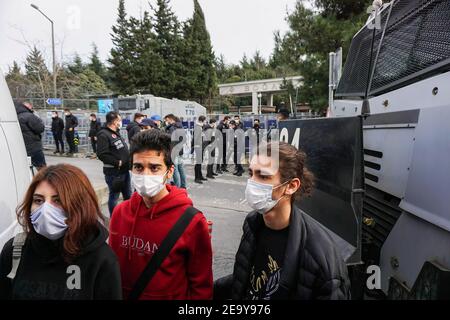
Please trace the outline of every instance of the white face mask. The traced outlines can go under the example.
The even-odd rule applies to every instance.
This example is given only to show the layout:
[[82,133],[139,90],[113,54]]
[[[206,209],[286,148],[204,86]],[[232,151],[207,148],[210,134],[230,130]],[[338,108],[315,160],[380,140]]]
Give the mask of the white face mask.
[[131,180],[134,187],[140,196],[144,197],[148,197],[150,198],[156,196],[165,186],[165,174],[161,176],[157,175],[143,175],[135,174],[131,172]]
[[273,200],[272,197],[273,190],[280,187],[288,182],[286,182],[275,187],[269,184],[265,184],[259,183],[251,179],[248,179],[246,188],[245,193],[245,197],[247,202],[253,210],[255,210],[262,214],[265,214],[274,208],[283,197],[282,197],[277,200]]
[[56,240],[61,238],[65,233],[68,227],[66,223],[67,216],[65,212],[60,208],[54,206],[47,202],[46,202],[32,212],[30,217],[33,226],[36,232],[41,235],[51,240]]

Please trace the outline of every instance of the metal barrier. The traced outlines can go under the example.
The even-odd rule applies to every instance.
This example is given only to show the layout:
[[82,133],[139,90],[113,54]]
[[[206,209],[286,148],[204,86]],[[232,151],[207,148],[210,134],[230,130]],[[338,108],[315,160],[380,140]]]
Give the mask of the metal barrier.
[[[75,136],[78,141],[77,147],[78,153],[91,154],[93,153],[91,142],[89,138],[90,123],[89,118],[91,113],[95,113],[94,111],[84,110],[72,111],[73,115],[77,117],[79,123],[75,130]],[[244,126],[244,131],[253,128],[254,119],[260,119],[260,129],[272,129],[277,127],[276,114],[266,114],[262,115],[241,115],[241,121]],[[44,150],[55,150],[56,148],[54,139],[51,130],[52,118],[51,118],[53,110],[42,109],[35,111],[45,123],[45,131],[42,138]],[[190,120],[189,122],[183,122],[183,126],[186,132],[187,143],[184,147],[183,158],[185,162],[193,158],[191,154],[191,143],[195,122]],[[207,115],[207,120],[214,118],[219,122],[226,116],[234,117],[234,115],[214,114]],[[128,141],[128,134],[125,126],[121,130],[121,135],[127,143]],[[301,114],[300,118],[316,118],[320,116],[311,114]],[[246,140],[245,144],[246,148],[245,154],[248,158],[249,148],[248,136],[246,133]],[[63,121],[65,118],[63,110],[56,110]],[[103,124],[105,115],[97,115],[98,120]],[[66,150],[69,147],[64,133],[63,138]]]
[[[83,153],[90,154],[93,152],[90,140],[88,136],[90,128],[89,116],[93,112],[87,111],[72,111],[73,115],[77,117],[78,121],[78,125],[75,129],[75,140],[77,141],[76,146],[78,153]],[[57,111],[60,118],[65,122],[65,118],[63,110],[38,110],[34,112],[43,120],[45,127],[45,131],[43,135],[42,139],[44,150],[55,150],[56,148],[54,139],[53,134],[51,130],[52,118],[52,112]],[[65,145],[65,149],[68,150],[68,144],[66,140],[65,133],[63,133],[63,140]]]

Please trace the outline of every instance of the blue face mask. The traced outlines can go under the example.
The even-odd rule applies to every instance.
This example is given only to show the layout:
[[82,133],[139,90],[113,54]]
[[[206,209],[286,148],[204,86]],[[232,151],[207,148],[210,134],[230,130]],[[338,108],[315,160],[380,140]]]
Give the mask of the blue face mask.
[[31,214],[31,222],[36,232],[41,235],[51,240],[56,240],[61,238],[65,233],[68,226],[65,222],[67,218],[66,213],[61,209],[52,205],[48,202],[44,202],[41,206],[34,210]]

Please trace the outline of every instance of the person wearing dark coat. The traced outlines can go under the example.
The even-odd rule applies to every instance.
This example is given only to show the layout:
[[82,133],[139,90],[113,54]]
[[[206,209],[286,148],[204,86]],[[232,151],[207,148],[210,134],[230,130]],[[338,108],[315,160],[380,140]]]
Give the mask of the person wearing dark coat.
[[221,174],[225,172],[228,172],[227,165],[227,159],[226,155],[227,151],[226,130],[230,129],[229,128],[229,124],[230,118],[229,116],[225,116],[223,120],[222,119],[216,129],[222,132],[223,145],[222,154],[222,159],[219,159],[220,163],[217,164],[217,173]]
[[51,129],[55,143],[56,147],[54,154],[60,153],[62,155],[64,152],[63,131],[64,133],[64,121],[60,118],[58,112],[53,110],[52,115],[52,122]]
[[46,165],[45,157],[43,151],[42,139],[42,135],[45,130],[45,126],[43,121],[34,113],[32,104],[28,102],[16,104],[16,110],[25,145],[27,154],[31,159],[32,165],[39,170]]
[[202,173],[203,153],[206,146],[206,143],[203,138],[204,137],[203,128],[206,120],[206,116],[199,116],[194,127],[194,130],[192,142],[192,148],[194,152],[195,158],[195,164],[194,168],[195,178],[194,182],[198,184],[202,184],[203,182],[209,180],[204,177]]
[[75,134],[75,129],[78,125],[78,121],[77,117],[73,115],[69,109],[65,109],[65,134],[67,142],[69,145],[69,151],[66,155],[72,156],[76,151],[75,140],[74,142]]
[[[249,172],[250,178],[247,183],[245,198],[250,207],[254,210],[246,217],[243,227],[243,234],[235,260],[233,273],[216,281],[214,285],[214,298],[219,300],[223,299],[244,300],[340,300],[350,299],[350,283],[342,251],[337,247],[338,239],[321,224],[300,210],[294,203],[295,198],[307,196],[311,193],[314,184],[312,175],[305,166],[306,155],[291,145],[281,142],[279,146],[279,156],[278,169],[274,173],[272,166],[273,159],[266,152],[253,156],[250,162]],[[269,143],[267,149],[271,152],[273,144]]]
[[[187,181],[184,168],[182,156],[183,156],[183,149],[181,149],[179,153],[174,162],[174,169],[173,182],[177,187],[185,189],[187,188]],[[172,114],[169,114],[164,117],[165,125],[166,125],[164,130],[167,134],[172,135],[175,131],[180,129],[184,131],[182,123],[179,118]]]
[[241,128],[238,127],[238,123],[235,122],[235,120],[231,120],[230,123],[230,129],[228,130],[233,130],[234,137],[233,142],[233,159],[235,166],[235,172],[232,174],[240,177],[244,173],[244,169],[242,165],[241,160],[240,153],[238,149],[238,139],[242,138],[241,132],[243,131],[237,131]]
[[[213,149],[210,153],[210,158],[207,165],[207,173],[206,177],[210,179],[215,179],[215,176],[219,176],[217,175],[219,174],[214,172],[214,162],[216,155],[215,149]],[[209,123],[208,123],[204,126],[204,130],[205,132],[209,130],[209,129],[214,130],[211,137],[210,143],[208,143],[207,147],[213,144],[215,140],[216,119],[210,119]]]
[[88,178],[79,168],[65,164],[45,167],[36,174],[18,210],[18,219],[23,231],[5,243],[0,255],[0,300],[118,300],[122,299],[120,267],[116,256],[106,242],[109,233],[105,227],[105,220],[99,207],[96,194]]
[[128,135],[128,139],[129,143],[131,143],[131,139],[138,133],[142,130],[141,123],[144,118],[145,120],[145,115],[140,113],[136,113],[132,122],[129,123],[126,128]]
[[237,128],[235,129],[240,129],[244,130],[244,125],[239,115],[235,115],[234,118],[235,124],[236,122],[236,126]]
[[108,187],[109,193],[108,202],[108,206],[111,216],[118,201],[121,193],[124,200],[130,199],[132,193],[130,175],[130,157],[128,145],[126,144],[125,139],[121,137],[120,132],[122,125],[122,120],[120,116],[117,112],[111,111],[106,114],[106,122],[97,135],[97,156],[99,160],[103,162],[103,172],[105,176],[105,181]]
[[92,148],[94,153],[97,153],[97,135],[98,133],[101,129],[101,125],[100,121],[98,121],[96,114],[95,115],[94,113],[90,115],[90,128],[88,136],[91,141]]

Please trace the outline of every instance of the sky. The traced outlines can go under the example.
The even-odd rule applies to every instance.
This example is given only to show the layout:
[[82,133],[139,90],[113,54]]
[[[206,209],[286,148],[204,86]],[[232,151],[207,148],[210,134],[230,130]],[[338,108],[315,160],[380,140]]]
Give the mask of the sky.
[[[118,0],[0,0],[0,67],[5,73],[14,60],[23,64],[30,47],[35,45],[43,52],[49,66],[51,66],[51,31],[50,22],[29,4],[33,3],[54,21],[55,29],[56,57],[57,61],[71,61],[76,51],[86,62],[92,50],[92,43],[95,42],[99,50],[100,58],[105,61],[112,46],[111,37],[111,27],[116,23]],[[274,31],[279,30],[282,34],[289,29],[285,18],[295,7],[296,0],[199,0],[205,14],[207,26],[216,56],[223,54],[227,63],[238,63],[244,55],[251,56],[258,50],[267,60],[272,52],[274,44]],[[193,15],[193,0],[170,0],[172,9],[180,20],[184,21]],[[138,17],[148,8],[148,0],[125,0],[126,8],[128,14]]]

